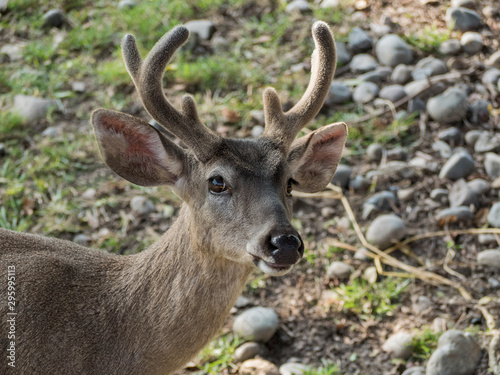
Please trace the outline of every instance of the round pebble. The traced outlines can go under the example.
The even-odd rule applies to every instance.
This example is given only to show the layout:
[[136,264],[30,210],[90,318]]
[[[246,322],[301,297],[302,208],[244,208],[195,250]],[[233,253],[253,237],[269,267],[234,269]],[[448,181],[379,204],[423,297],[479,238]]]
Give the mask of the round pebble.
[[471,210],[467,207],[462,206],[460,207],[456,207],[445,209],[441,211],[436,215],[436,219],[439,225],[442,226],[453,223],[466,222],[472,220],[473,214]]
[[468,176],[475,170],[473,158],[465,151],[459,152],[452,155],[443,166],[438,176],[443,179],[445,178],[453,180],[457,180]]
[[403,64],[398,64],[394,69],[391,75],[391,81],[395,83],[396,84],[406,84],[412,77],[411,75],[412,69],[410,66]]
[[331,182],[335,185],[344,188],[342,189],[347,189],[349,185],[350,178],[352,174],[352,168],[348,166],[341,164],[339,164],[336,170]]
[[326,274],[329,279],[348,279],[354,270],[353,267],[343,262],[339,261],[335,261],[330,264],[330,265],[327,270]]
[[485,170],[488,175],[491,179],[495,179],[499,177],[500,177],[500,155],[499,155],[495,153],[487,153],[485,156],[484,164]]
[[352,95],[351,90],[348,86],[341,82],[332,82],[326,99],[325,104],[329,106],[348,102],[352,100]]
[[425,375],[425,368],[421,366],[416,366],[408,369],[403,372],[402,375]]
[[492,206],[488,215],[488,223],[492,226],[498,228],[500,228],[500,202],[495,202]]
[[53,27],[60,28],[64,25],[65,17],[62,11],[58,9],[52,9],[45,13],[43,16],[44,21],[43,26],[46,27]]
[[355,88],[353,95],[353,100],[357,103],[365,104],[373,100],[377,96],[379,92],[379,88],[375,83],[371,82],[363,82]]
[[378,65],[377,61],[371,55],[365,54],[359,54],[354,56],[350,63],[350,68],[352,72],[356,74],[363,73],[374,70]]
[[272,363],[268,361],[261,359],[251,359],[242,363],[239,370],[239,375],[280,375],[278,368]]
[[453,29],[451,30],[470,31],[477,30],[482,24],[480,16],[475,12],[469,9],[460,7],[450,7],[446,12],[446,21],[448,28]]
[[453,87],[448,89],[443,93],[428,100],[427,107],[429,114],[435,121],[449,123],[460,121],[467,115],[467,96],[463,90],[455,87]]
[[402,219],[395,215],[390,214],[388,215],[382,215],[376,218],[370,225],[366,233],[366,238],[370,243],[383,249],[388,247],[404,238],[406,234],[406,227]]
[[390,101],[394,103],[402,99],[407,95],[405,90],[403,86],[401,85],[396,84],[394,85],[390,85],[386,86],[380,90],[379,95],[380,98],[389,100]]
[[254,340],[260,342],[265,342],[269,341],[276,331],[278,327],[279,321],[278,316],[274,310],[270,308],[260,307],[255,307],[247,310],[235,318],[233,325],[233,331],[244,339]]
[[262,353],[262,348],[260,344],[255,342],[246,342],[241,345],[235,350],[234,354],[234,358],[236,362],[243,362],[247,360],[251,359],[258,355]]
[[373,43],[371,37],[364,31],[358,27],[354,27],[349,34],[348,38],[349,40],[348,44],[351,50],[355,53],[365,52],[371,50]]
[[378,162],[381,160],[384,152],[384,148],[381,144],[375,143],[371,143],[368,147],[366,151],[368,159],[371,161]]
[[460,42],[465,52],[471,55],[473,55],[481,51],[484,45],[484,41],[483,40],[482,35],[476,32],[467,32],[462,35]]
[[441,43],[438,52],[444,55],[457,55],[461,52],[462,46],[459,39],[449,39]]
[[394,67],[400,64],[411,64],[413,61],[413,53],[409,46],[398,36],[394,34],[388,34],[381,38],[378,42],[376,46],[376,54],[378,59],[382,65],[386,65]]
[[301,375],[305,373],[306,371],[310,370],[310,367],[305,365],[301,363],[290,362],[284,364],[280,366],[279,371],[281,375]]
[[130,206],[133,212],[139,215],[144,215],[152,213],[156,210],[154,205],[153,202],[149,199],[143,196],[133,196],[130,202]]
[[412,353],[413,349],[413,345],[412,344],[413,340],[413,336],[411,334],[404,332],[399,332],[390,336],[384,344],[383,343],[382,349],[387,352],[391,353],[393,358],[401,359],[405,360],[409,358]]
[[486,250],[479,253],[478,253],[477,257],[477,261],[479,265],[481,265],[493,268],[498,269],[500,270],[500,249],[496,249],[492,250]]

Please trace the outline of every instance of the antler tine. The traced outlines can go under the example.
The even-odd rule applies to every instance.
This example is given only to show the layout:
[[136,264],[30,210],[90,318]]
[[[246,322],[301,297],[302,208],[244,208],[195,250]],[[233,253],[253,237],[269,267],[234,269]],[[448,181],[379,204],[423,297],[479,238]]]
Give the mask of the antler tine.
[[194,100],[190,95],[183,95],[181,111],[176,110],[164,95],[162,85],[162,77],[166,66],[174,53],[189,38],[189,31],[183,26],[177,26],[159,40],[143,62],[134,38],[131,34],[125,36],[122,43],[122,53],[128,71],[133,80],[140,97],[145,108],[152,117],[186,144],[194,153],[200,161],[205,162],[209,160],[220,141],[220,137],[212,132],[200,122]]
[[308,87],[301,99],[287,112],[283,113],[279,97],[276,91],[272,88],[267,88],[263,94],[263,100],[265,113],[266,125],[264,136],[274,138],[284,145],[286,151],[300,130],[317,115],[321,108],[328,93],[336,68],[336,49],[333,35],[328,25],[321,21],[316,21],[312,28],[312,32],[315,43],[315,49],[312,56],[311,78]]

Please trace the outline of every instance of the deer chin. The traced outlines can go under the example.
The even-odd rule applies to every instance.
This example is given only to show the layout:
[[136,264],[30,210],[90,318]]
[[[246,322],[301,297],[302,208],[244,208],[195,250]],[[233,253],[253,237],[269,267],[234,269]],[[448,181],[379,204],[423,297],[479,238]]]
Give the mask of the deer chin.
[[293,268],[294,264],[278,264],[264,261],[263,259],[253,256],[253,262],[257,268],[259,268],[261,271],[270,276],[282,276],[289,272]]

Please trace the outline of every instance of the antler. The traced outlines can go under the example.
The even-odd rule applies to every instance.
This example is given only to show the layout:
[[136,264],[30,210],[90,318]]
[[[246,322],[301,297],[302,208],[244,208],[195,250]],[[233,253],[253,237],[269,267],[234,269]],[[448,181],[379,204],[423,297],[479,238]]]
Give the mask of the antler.
[[140,97],[145,108],[155,120],[185,143],[194,153],[200,161],[205,162],[210,159],[221,140],[219,136],[215,134],[200,122],[193,97],[187,94],[182,97],[181,111],[176,110],[164,95],[162,87],[162,77],[166,66],[174,53],[189,38],[189,31],[183,26],[177,26],[161,38],[152,49],[143,62],[133,36],[127,33],[122,42],[122,53],[128,71],[133,80]]
[[263,135],[278,140],[284,147],[287,150],[300,130],[315,117],[321,108],[328,93],[336,68],[336,49],[333,36],[328,25],[321,21],[316,21],[312,28],[312,32],[316,47],[312,56],[311,78],[306,91],[300,100],[288,111],[284,113],[276,90],[272,88],[267,88],[263,94],[263,100],[265,115],[266,127]]

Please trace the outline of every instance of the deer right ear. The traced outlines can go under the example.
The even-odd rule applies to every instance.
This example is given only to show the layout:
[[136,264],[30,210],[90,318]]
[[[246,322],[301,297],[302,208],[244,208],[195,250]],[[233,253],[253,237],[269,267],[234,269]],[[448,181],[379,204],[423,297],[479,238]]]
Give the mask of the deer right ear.
[[98,109],[92,113],[91,120],[102,157],[108,166],[121,177],[135,184],[143,186],[173,185],[181,178],[187,164],[185,151],[162,135],[155,129],[143,120],[120,112],[102,109]]

